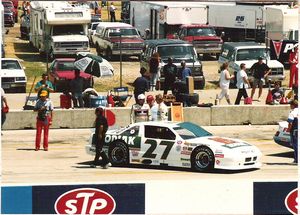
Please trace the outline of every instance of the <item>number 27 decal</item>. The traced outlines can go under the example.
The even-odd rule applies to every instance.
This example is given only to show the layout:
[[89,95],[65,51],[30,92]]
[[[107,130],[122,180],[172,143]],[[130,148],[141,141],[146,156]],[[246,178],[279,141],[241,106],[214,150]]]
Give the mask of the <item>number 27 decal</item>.
[[[150,146],[143,156],[141,157],[155,159],[157,155],[158,154],[153,153],[155,149],[156,149],[158,144],[157,143],[155,140],[147,139],[145,142],[145,144],[149,144]],[[169,141],[161,141],[159,145],[161,145],[166,146],[166,147],[161,157],[161,159],[167,159],[167,158],[169,154],[171,149],[175,142]]]

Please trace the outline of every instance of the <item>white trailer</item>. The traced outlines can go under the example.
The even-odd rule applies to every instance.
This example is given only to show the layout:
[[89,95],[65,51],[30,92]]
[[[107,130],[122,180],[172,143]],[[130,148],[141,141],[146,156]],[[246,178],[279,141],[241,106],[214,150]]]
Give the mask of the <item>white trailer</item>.
[[[208,11],[206,6],[198,2],[167,2],[159,1],[155,2],[137,1],[130,1],[130,24],[137,28],[143,37],[147,37],[149,39],[156,39],[165,38],[169,35],[174,34],[178,29],[180,25],[185,24],[207,24],[207,13]],[[145,35],[145,30],[149,28],[150,35]]]
[[38,49],[41,54],[45,54],[50,58],[54,58],[55,55],[72,55],[78,52],[89,52],[89,41],[87,35],[88,24],[91,22],[91,15],[89,9],[81,7],[72,7],[68,2],[60,1],[31,1],[30,26],[30,42],[34,47]]
[[297,33],[299,25],[298,22],[298,8],[291,8],[287,6],[274,6],[272,7],[267,7],[266,10],[266,31],[267,37],[271,40],[283,40],[287,39],[292,40],[296,40],[296,35],[297,37],[296,31]]
[[237,4],[234,6],[226,4],[209,4],[209,10],[208,19],[209,25],[214,26],[217,30],[225,33],[224,39],[227,41],[237,41],[254,40],[260,42],[265,42],[265,11],[267,6],[257,5],[249,5]]

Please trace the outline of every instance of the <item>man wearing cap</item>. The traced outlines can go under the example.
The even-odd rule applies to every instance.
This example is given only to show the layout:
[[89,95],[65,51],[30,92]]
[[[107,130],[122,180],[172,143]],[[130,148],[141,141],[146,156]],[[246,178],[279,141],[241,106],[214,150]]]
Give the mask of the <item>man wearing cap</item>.
[[108,124],[107,120],[104,115],[104,111],[103,108],[99,107],[95,109],[95,111],[96,119],[94,124],[95,126],[95,134],[93,137],[93,144],[95,144],[96,150],[95,158],[91,167],[94,168],[96,167],[99,161],[99,158],[102,157],[102,162],[101,164],[102,168],[107,169],[111,164],[109,163],[109,159],[105,153],[102,149],[105,141],[105,136],[108,129]]
[[48,79],[48,74],[44,73],[42,76],[42,80],[36,83],[35,88],[34,88],[37,93],[38,98],[40,98],[40,95],[43,90],[46,90],[47,92],[47,98],[49,98],[50,92],[54,92],[54,88],[52,84]]
[[44,151],[48,151],[48,137],[49,127],[52,123],[53,117],[53,105],[49,98],[47,98],[49,93],[45,90],[44,90],[40,92],[40,97],[36,103],[35,108],[34,106],[34,111],[38,113],[37,117],[36,128],[37,128],[36,133],[35,145],[35,149],[37,152],[40,148],[41,136],[42,130],[44,130],[44,136],[43,145]]
[[262,94],[262,89],[265,82],[265,79],[271,71],[269,67],[263,62],[263,58],[259,56],[258,61],[259,62],[254,63],[250,69],[250,70],[253,74],[254,79],[251,93],[251,98],[253,101],[253,97],[255,93],[256,87],[259,86],[259,90],[258,101],[260,101],[260,98]]
[[146,103],[145,102],[146,97],[145,96],[144,94],[139,94],[137,100],[138,100],[136,104],[133,104],[131,110],[130,118],[131,123],[139,122],[144,121],[148,121],[149,117],[149,113],[150,109],[149,105]]

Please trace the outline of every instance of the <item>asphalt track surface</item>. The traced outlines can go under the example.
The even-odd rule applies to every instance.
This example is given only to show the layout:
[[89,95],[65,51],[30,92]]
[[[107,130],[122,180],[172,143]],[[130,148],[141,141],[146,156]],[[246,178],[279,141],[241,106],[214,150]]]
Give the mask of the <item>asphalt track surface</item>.
[[90,168],[89,165],[93,157],[85,153],[85,146],[91,133],[91,129],[50,129],[49,151],[34,151],[35,130],[12,130],[2,131],[2,184],[32,184],[83,183],[115,183],[156,180],[205,180],[209,179],[220,180],[226,179],[235,180],[268,181],[296,181],[298,178],[298,166],[292,163],[293,159],[293,150],[275,144],[272,138],[277,129],[276,125],[253,126],[249,125],[242,126],[216,126],[204,127],[209,131],[216,135],[242,139],[259,147],[263,154],[261,169],[241,171],[214,171],[207,173],[201,173],[179,168],[151,168],[147,166],[116,167],[112,167],[108,169],[94,168]]

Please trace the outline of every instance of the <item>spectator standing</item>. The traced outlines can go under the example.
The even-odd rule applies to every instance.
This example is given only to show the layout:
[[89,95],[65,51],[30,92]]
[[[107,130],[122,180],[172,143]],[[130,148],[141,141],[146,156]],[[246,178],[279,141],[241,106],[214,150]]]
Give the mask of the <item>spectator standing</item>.
[[149,113],[150,109],[149,105],[146,103],[145,102],[146,97],[145,96],[144,94],[140,94],[138,97],[137,103],[132,105],[130,117],[131,124],[132,123],[144,121],[148,121],[149,117]]
[[53,117],[53,105],[51,101],[48,97],[48,92],[45,90],[43,90],[40,95],[40,100],[39,98],[33,110],[39,114],[37,116],[36,129],[35,150],[36,151],[40,150],[41,135],[43,129],[44,135],[43,145],[44,151],[48,151],[48,138],[49,128],[52,123]]
[[223,63],[220,69],[221,69],[220,80],[219,85],[221,89],[221,93],[219,94],[217,98],[218,98],[220,102],[222,98],[225,97],[227,102],[229,105],[231,104],[229,96],[229,90],[230,80],[234,78],[234,75],[230,75],[229,71],[228,70],[228,63],[226,62],[224,63]]
[[172,90],[174,85],[175,80],[176,80],[177,71],[177,67],[174,63],[173,65],[173,59],[169,57],[168,59],[168,63],[163,67],[164,77],[165,75],[164,90],[164,95],[167,95],[168,90]]
[[164,104],[163,100],[163,96],[160,94],[159,94],[154,97],[156,97],[156,101],[155,105],[151,108],[151,116],[150,120],[153,121],[167,121],[168,119],[168,109],[166,105]]
[[134,90],[134,95],[136,103],[138,103],[138,95],[143,94],[145,94],[146,91],[149,91],[149,81],[146,75],[146,70],[143,66],[140,70],[141,77],[139,77],[133,82]]
[[[73,107],[76,108],[82,108],[84,107],[83,100],[83,96],[82,91],[83,93],[84,78],[80,76],[80,70],[76,69],[75,68],[74,75],[75,73],[75,77],[74,79],[70,81],[70,90],[72,95]],[[79,103],[79,107],[78,105]]]
[[5,92],[1,86],[1,128],[6,120],[6,116],[8,108],[9,108],[8,105],[6,97]]
[[111,18],[111,22],[115,22],[116,20],[115,14],[116,8],[114,5],[114,3],[112,2],[109,8]]
[[254,79],[251,93],[251,97],[252,101],[256,90],[256,87],[259,86],[259,91],[258,100],[260,103],[260,99],[262,94],[262,89],[265,82],[265,79],[271,71],[269,67],[263,62],[263,58],[259,56],[258,61],[259,62],[254,63],[250,69],[250,71],[253,73]]
[[186,83],[186,79],[187,77],[192,75],[192,73],[191,69],[186,67],[186,62],[184,61],[181,62],[182,69],[181,74],[180,73],[179,77],[181,80],[182,81]]
[[50,94],[50,92],[54,92],[54,88],[51,82],[51,81],[48,80],[48,75],[49,74],[46,73],[42,74],[42,80],[38,82],[37,83],[35,86],[35,92],[37,92],[37,97],[40,98],[40,93],[43,91],[47,91],[47,98],[49,98]]
[[99,159],[101,156],[102,158],[102,160],[101,165],[103,169],[107,169],[111,164],[110,165],[109,160],[106,154],[102,149],[105,142],[105,136],[108,129],[108,124],[107,120],[104,116],[104,112],[103,108],[99,107],[95,109],[95,111],[96,119],[94,124],[95,126],[95,133],[93,137],[93,144],[95,144],[96,150],[95,158],[91,167],[94,168],[98,165]]
[[290,132],[291,145],[293,146],[294,152],[294,163],[298,163],[298,118],[299,114],[298,105],[298,101],[296,100],[292,100],[290,104],[291,110],[291,111],[288,117],[288,127],[287,131]]
[[284,94],[283,90],[280,87],[280,82],[275,82],[274,87],[275,88],[271,90],[273,100],[273,104],[280,104],[281,99],[283,98]]
[[159,76],[160,64],[160,60],[159,53],[157,52],[155,52],[152,56],[149,62],[150,74],[150,89],[151,91],[155,91],[157,80],[158,82]]
[[291,88],[295,85],[298,86],[298,55],[298,47],[296,47],[293,52],[290,53],[289,57],[290,69],[290,73],[289,88]]
[[246,67],[244,63],[243,62],[240,66],[240,70],[237,73],[237,79],[236,77],[237,83],[236,85],[238,89],[237,99],[236,97],[235,105],[239,105],[240,103],[241,98],[244,97],[244,99],[248,98],[247,90],[245,89],[248,89],[250,85],[246,71]]

